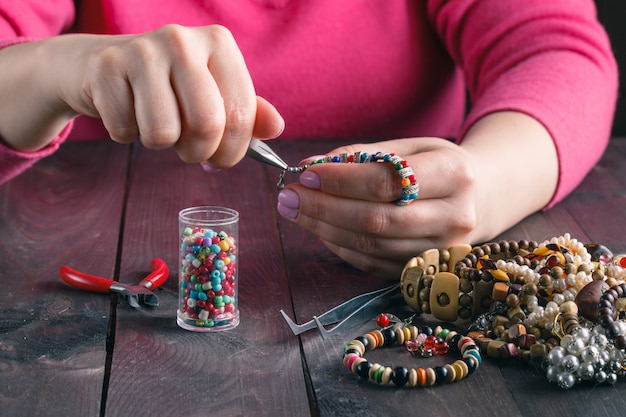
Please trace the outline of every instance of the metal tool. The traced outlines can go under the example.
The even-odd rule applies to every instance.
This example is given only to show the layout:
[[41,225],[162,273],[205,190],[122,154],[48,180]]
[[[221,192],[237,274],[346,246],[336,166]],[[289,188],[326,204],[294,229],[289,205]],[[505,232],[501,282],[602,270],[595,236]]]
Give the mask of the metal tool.
[[[307,322],[302,324],[296,324],[282,309],[280,312],[294,334],[298,335],[311,329],[318,328],[324,338],[329,334],[335,331],[351,320],[355,320],[358,318],[368,319],[377,315],[384,307],[393,303],[393,293],[401,294],[398,290],[400,286],[398,283],[384,288],[357,296],[331,309],[319,316],[315,316]],[[336,325],[330,328],[324,327],[336,323]]]
[[62,266],[59,271],[61,278],[70,286],[83,290],[101,293],[116,293],[123,297],[129,304],[132,308],[137,308],[143,305],[154,307],[158,306],[159,302],[157,297],[151,290],[156,288],[163,284],[167,279],[169,275],[169,270],[165,262],[159,258],[152,258],[151,265],[152,272],[137,285],[131,286],[122,284],[113,280],[79,272],[67,266]]
[[250,142],[247,152],[247,155],[256,160],[263,163],[279,168],[283,170],[288,170],[289,168],[288,164],[283,161],[266,143],[260,140],[253,138]]
[[257,161],[282,169],[277,184],[277,189],[280,190],[284,188],[284,177],[287,172],[294,173],[300,173],[307,169],[309,165],[295,166],[296,167],[289,166],[264,142],[257,139],[253,138],[250,143],[246,154]]

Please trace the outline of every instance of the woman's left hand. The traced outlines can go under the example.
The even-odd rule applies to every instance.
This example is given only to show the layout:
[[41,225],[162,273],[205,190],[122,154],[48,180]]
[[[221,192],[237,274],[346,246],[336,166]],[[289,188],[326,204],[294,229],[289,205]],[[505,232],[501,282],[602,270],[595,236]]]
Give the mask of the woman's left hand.
[[378,274],[397,274],[411,257],[428,248],[441,247],[468,241],[477,226],[476,205],[477,196],[474,172],[467,153],[459,146],[441,138],[416,138],[344,147],[335,150],[328,155],[337,155],[343,152],[352,154],[356,151],[394,153],[407,161],[412,168],[420,185],[419,198],[407,206],[398,206],[393,202],[401,196],[402,188],[398,174],[389,163],[357,164],[328,163],[313,165],[300,175],[300,184],[289,184],[279,195],[278,211],[284,216],[317,235],[330,250],[343,259],[360,269]]

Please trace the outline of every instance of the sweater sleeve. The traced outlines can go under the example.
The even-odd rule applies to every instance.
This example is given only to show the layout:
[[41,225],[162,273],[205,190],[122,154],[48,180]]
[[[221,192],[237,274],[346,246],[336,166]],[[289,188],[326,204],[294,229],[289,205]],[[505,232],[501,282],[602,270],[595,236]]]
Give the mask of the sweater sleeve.
[[444,45],[463,72],[472,103],[472,107],[459,136],[459,143],[473,123],[490,113],[506,110],[518,111],[529,115],[544,125],[554,140],[559,160],[559,183],[548,208],[564,198],[580,183],[602,155],[608,144],[618,90],[617,66],[606,33],[597,20],[595,6],[592,0],[526,0],[522,2],[511,0],[432,0],[428,5],[429,16]]
[[[35,0],[0,0],[0,49],[16,44],[59,34],[68,30],[72,23],[75,15],[74,4],[73,0],[49,0],[45,1]],[[53,153],[67,137],[72,126],[71,122],[47,147],[37,152],[30,153],[20,152],[6,146],[0,137],[0,184],[4,183],[27,169],[40,159]]]

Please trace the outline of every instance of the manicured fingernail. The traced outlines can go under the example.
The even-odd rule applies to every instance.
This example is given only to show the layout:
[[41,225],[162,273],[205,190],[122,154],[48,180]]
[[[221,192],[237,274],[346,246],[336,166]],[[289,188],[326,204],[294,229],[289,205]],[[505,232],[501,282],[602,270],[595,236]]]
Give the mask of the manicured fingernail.
[[301,174],[299,179],[300,183],[308,188],[315,189],[319,189],[321,185],[321,181],[319,176],[317,173],[306,170]]
[[313,156],[303,159],[298,165],[310,164],[311,161],[316,161],[322,159],[326,157],[326,155],[317,155]]
[[278,195],[278,202],[277,209],[280,214],[286,217],[291,219],[295,219],[298,214],[298,210],[300,206],[300,201],[299,196],[296,192],[286,189],[281,191]]
[[213,167],[206,162],[203,162],[200,164],[203,170],[210,173],[220,172],[221,170],[222,169]]

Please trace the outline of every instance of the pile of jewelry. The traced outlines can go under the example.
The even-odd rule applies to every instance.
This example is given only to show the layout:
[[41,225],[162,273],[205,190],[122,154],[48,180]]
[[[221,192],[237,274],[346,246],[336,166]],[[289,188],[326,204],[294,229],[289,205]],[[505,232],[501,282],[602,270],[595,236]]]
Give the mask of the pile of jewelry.
[[401,275],[401,288],[406,303],[418,313],[432,314],[435,318],[446,322],[469,321],[468,334],[487,357],[539,364],[545,371],[548,380],[566,389],[583,382],[612,384],[626,376],[626,321],[624,317],[626,309],[626,255],[612,255],[608,248],[597,244],[584,244],[567,234],[541,243],[526,241],[501,241],[478,246],[460,245],[443,250],[431,249],[410,260]]

